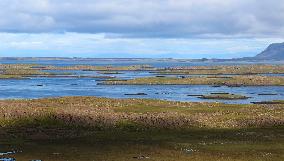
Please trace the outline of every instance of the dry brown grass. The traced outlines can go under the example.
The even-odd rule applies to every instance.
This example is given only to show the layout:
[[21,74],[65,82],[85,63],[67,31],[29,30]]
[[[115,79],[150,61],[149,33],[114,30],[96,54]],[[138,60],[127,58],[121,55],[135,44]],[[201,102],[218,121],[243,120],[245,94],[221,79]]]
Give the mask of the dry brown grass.
[[134,125],[138,128],[167,128],[171,129],[182,128],[244,128],[270,126],[279,126],[284,125],[284,105],[270,105],[269,108],[262,105],[229,105],[218,103],[191,103],[175,102],[151,100],[133,99],[123,99],[125,100],[90,97],[63,97],[65,98],[28,100],[8,100],[0,101],[0,118],[2,127],[16,126],[19,124],[33,123],[37,120],[44,120],[48,123],[53,121],[62,123],[69,126],[95,127],[106,128],[114,128],[122,126]]
[[[223,160],[283,160],[283,143],[284,105],[279,104],[267,105],[230,105],[218,103],[202,103],[176,102],[156,100],[140,99],[114,99],[90,97],[65,97],[61,98],[26,100],[0,100],[0,143],[6,142],[11,139],[14,143],[23,138],[32,141],[52,140],[52,142],[57,140],[64,141],[62,149],[70,150],[70,143],[78,139],[79,142],[85,141],[83,147],[87,145],[96,146],[100,149],[102,144],[108,145],[107,150],[100,151],[99,155],[108,156],[102,160],[130,160],[134,157],[147,154],[153,160],[204,160],[212,159]],[[80,147],[80,151],[73,154],[66,153],[71,160],[85,154],[84,160],[92,159],[98,157],[98,152],[91,156],[94,150],[90,153],[84,153],[85,148]],[[35,153],[28,152],[25,149],[23,155],[17,154],[18,160],[26,160],[27,155],[36,156]],[[50,159],[50,155],[41,155],[41,159],[46,160]],[[121,149],[126,143],[130,149],[125,148],[125,153]],[[136,143],[139,143],[139,147],[133,147]],[[148,146],[144,149],[138,149],[142,146]],[[157,149],[153,151],[151,147],[157,147]],[[42,152],[35,149],[36,154]],[[58,144],[53,144],[52,147],[58,146]],[[50,148],[44,148],[44,152]],[[34,144],[37,145],[45,145],[46,141],[44,144]],[[137,152],[132,151],[138,148]],[[164,149],[170,149],[170,152]],[[116,151],[111,154],[110,151]],[[271,154],[268,156],[263,154]]]
[[124,81],[107,81],[103,82],[103,84],[108,85],[218,85],[239,86],[261,86],[270,85],[283,86],[284,84],[284,77],[278,77],[260,76],[254,75],[246,76],[242,75],[244,76],[221,77],[210,77],[200,76],[184,78],[160,77],[154,77],[138,78],[130,80]]
[[164,70],[159,71],[158,73],[163,74],[258,74],[277,73],[284,73],[284,66],[282,65],[230,65],[227,66],[200,66],[186,67],[172,68]]

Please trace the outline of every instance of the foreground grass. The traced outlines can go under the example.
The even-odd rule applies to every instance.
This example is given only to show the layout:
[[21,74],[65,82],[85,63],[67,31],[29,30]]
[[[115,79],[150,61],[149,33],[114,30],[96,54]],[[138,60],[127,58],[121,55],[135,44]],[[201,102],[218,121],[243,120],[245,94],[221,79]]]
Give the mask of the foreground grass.
[[180,131],[151,131],[133,132],[111,131],[97,132],[91,137],[87,137],[75,139],[69,139],[58,141],[42,141],[19,143],[12,147],[22,147],[23,152],[12,156],[20,160],[26,160],[37,159],[54,161],[77,160],[84,160],[88,161],[97,160],[117,160],[121,161],[128,160],[160,160],[171,161],[178,160],[182,161],[193,160],[219,160],[223,161],[232,160],[245,160],[249,161],[254,160],[283,160],[283,153],[284,149],[283,144],[283,128],[257,128],[259,129],[225,130],[200,130]]
[[60,98],[41,99],[29,100],[4,100],[0,101],[0,127],[7,128],[20,125],[21,126],[36,124],[36,125],[46,127],[53,125],[60,126],[58,125],[74,127],[107,129],[112,128],[134,127],[140,130],[149,129],[168,129],[211,128],[215,129],[224,128],[241,128],[262,127],[283,125],[284,121],[284,113],[283,104],[263,105],[234,105],[218,103],[202,103],[180,102],[175,102],[158,100],[142,99],[114,99],[91,97],[64,97]]
[[[262,105],[232,105],[217,103],[201,103],[177,102],[143,99],[113,99],[90,97],[65,97],[58,98],[27,100],[0,100],[0,144],[12,144],[16,147],[23,147],[23,152],[13,156],[20,160],[29,160],[37,158],[44,160],[134,160],[140,159],[157,160],[283,160],[284,144],[284,104]],[[53,155],[56,151],[60,155]]]
[[218,85],[239,86],[263,86],[268,85],[283,86],[284,84],[284,77],[275,77],[261,76],[253,75],[251,76],[243,76],[221,77],[218,76],[210,77],[201,76],[185,78],[163,77],[152,77],[138,78],[130,80],[124,81],[106,81],[101,84],[110,85]]

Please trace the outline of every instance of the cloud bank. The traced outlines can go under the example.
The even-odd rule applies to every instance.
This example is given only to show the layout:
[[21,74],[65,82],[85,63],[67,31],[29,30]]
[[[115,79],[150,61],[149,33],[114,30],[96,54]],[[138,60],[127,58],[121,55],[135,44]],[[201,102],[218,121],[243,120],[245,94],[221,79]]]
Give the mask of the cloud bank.
[[284,4],[283,0],[187,0],[79,0],[0,0],[0,32],[17,33],[62,33],[66,32],[99,34],[103,33],[107,36],[111,37],[158,38],[247,38],[280,37],[284,37]]
[[0,33],[0,56],[44,56],[91,57],[137,57],[160,58],[164,57],[181,58],[201,58],[205,57],[210,58],[230,58],[248,56],[253,56],[257,53],[261,52],[267,44],[277,41],[281,42],[282,39],[221,39],[209,39],[167,38],[168,39],[160,38],[114,38],[116,39],[108,38],[103,34],[73,33],[56,34],[46,33],[37,33],[33,34],[29,33]]
[[284,0],[279,0],[0,0],[0,56],[70,56],[93,57],[163,57],[186,58],[200,58],[204,57],[217,58],[230,58],[256,55],[271,43],[284,41]]

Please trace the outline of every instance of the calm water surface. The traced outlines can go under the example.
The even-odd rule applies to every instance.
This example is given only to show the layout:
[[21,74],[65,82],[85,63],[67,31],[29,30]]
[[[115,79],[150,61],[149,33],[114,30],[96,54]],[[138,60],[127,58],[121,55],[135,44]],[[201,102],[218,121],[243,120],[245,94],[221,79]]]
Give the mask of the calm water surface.
[[[181,101],[197,101],[235,103],[249,103],[253,101],[264,101],[284,99],[284,86],[280,86],[238,87],[228,87],[224,86],[220,87],[214,87],[207,85],[146,85],[121,85],[117,86],[107,85],[96,85],[104,79],[94,78],[48,78],[32,77],[32,78],[20,80],[11,79],[7,80],[0,80],[0,99],[11,99],[34,98],[69,96],[93,96],[115,98],[144,98],[159,99]],[[0,63],[31,63],[62,66],[79,64],[102,65],[107,65],[122,66],[140,64],[149,64],[156,67],[206,65],[233,65],[229,62],[221,63],[200,63],[169,61],[171,62],[155,61],[153,60],[149,62],[141,61],[125,61],[121,62],[115,61],[41,61],[0,61]],[[49,71],[55,73],[67,72],[75,75],[90,76],[112,76],[121,79],[130,79],[142,77],[156,76],[155,74],[144,71],[123,71],[122,74],[111,74],[105,75],[95,71],[55,71]],[[251,97],[251,98],[244,100],[205,100],[192,96],[187,96],[193,94],[209,94],[215,92],[224,92],[243,95]],[[134,94],[136,93],[144,93],[147,95],[139,96],[132,95],[130,96],[124,94]],[[272,76],[283,76],[283,74],[268,74]],[[166,76],[177,77],[182,75],[168,75]],[[260,94],[268,94],[271,93],[275,95],[257,95]],[[233,64],[245,64],[243,63],[238,63],[234,62]]]
[[109,65],[116,66],[123,66],[145,64],[151,65],[155,67],[165,67],[186,66],[202,66],[223,65],[235,65],[256,64],[284,64],[284,62],[283,61],[275,62],[268,61],[248,62],[239,62],[235,61],[231,62],[193,62],[187,61],[171,60],[163,61],[155,59],[149,59],[145,60],[141,59],[142,60],[125,60],[121,61],[115,60],[91,60],[87,61],[87,60],[82,61],[68,60],[63,61],[61,60],[39,60],[41,61],[35,60],[0,60],[0,64],[35,64],[50,65],[63,66],[82,65],[86,65],[105,66]]

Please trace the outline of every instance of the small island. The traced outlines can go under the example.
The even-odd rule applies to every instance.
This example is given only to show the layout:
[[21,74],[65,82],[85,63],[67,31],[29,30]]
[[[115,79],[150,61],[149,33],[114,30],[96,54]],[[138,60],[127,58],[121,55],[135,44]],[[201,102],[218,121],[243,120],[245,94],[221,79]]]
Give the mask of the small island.
[[226,94],[219,93],[221,94],[212,94],[199,96],[198,98],[205,99],[217,99],[221,100],[219,99],[230,100],[235,100],[244,99],[248,99],[249,97],[241,95],[231,94],[224,93]]
[[168,77],[149,77],[139,78],[123,81],[116,81],[118,80],[110,81],[105,81],[100,84],[103,85],[215,85],[213,86],[219,85],[223,86],[222,85],[231,87],[250,86],[283,86],[284,84],[284,77],[268,76],[246,75],[247,76],[244,75],[240,76],[222,77],[216,76],[212,77],[208,76],[204,76],[188,77],[184,78]]

